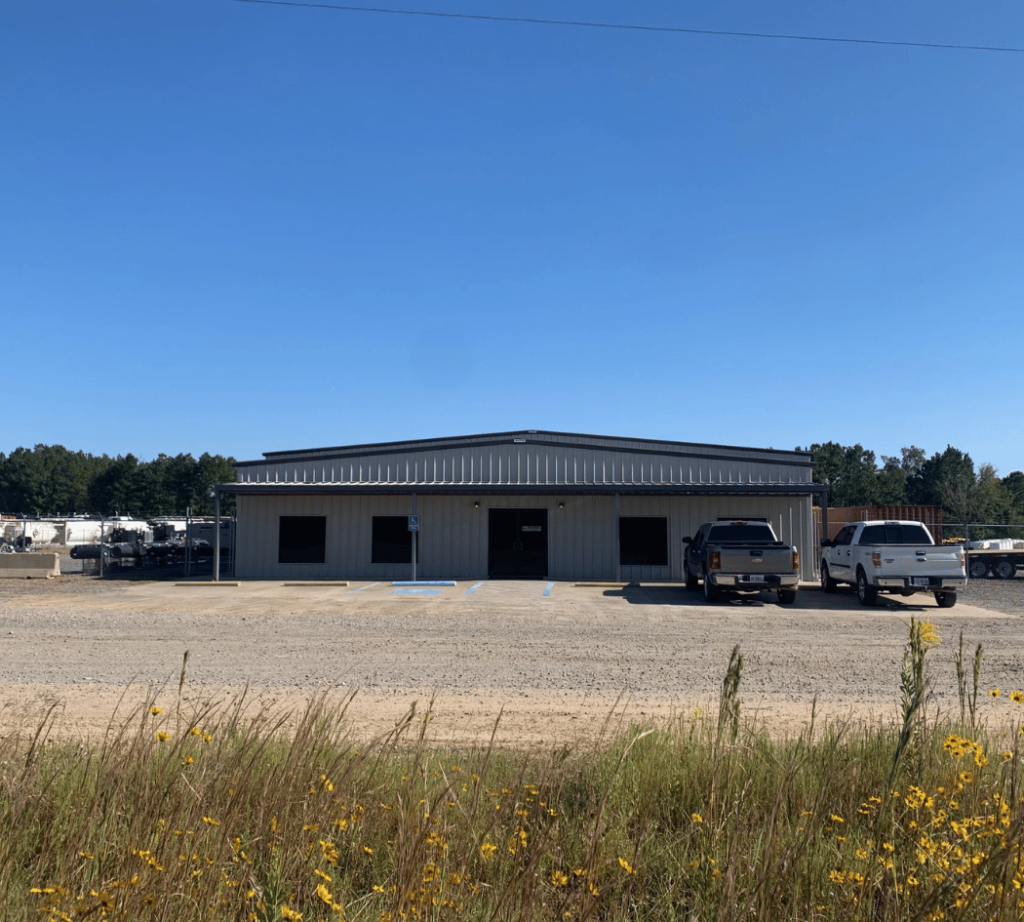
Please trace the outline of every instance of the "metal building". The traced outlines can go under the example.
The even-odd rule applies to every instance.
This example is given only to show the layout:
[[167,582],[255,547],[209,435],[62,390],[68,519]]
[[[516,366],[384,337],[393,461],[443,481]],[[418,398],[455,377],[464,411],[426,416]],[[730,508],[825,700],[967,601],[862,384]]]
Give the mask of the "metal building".
[[415,553],[417,576],[422,579],[547,578],[554,580],[682,581],[682,537],[692,535],[703,522],[722,517],[767,517],[781,540],[801,548],[804,579],[814,579],[812,497],[825,489],[812,483],[809,453],[529,430],[458,437],[266,453],[262,460],[238,463],[236,483],[218,485],[217,492],[238,497],[234,577],[244,579],[409,579],[414,548],[409,516],[416,516]]

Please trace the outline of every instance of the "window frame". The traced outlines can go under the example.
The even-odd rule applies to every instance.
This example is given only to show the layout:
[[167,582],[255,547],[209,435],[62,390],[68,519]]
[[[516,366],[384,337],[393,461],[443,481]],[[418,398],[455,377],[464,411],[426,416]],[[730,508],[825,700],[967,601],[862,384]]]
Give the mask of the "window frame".
[[[300,564],[326,564],[327,515],[280,515],[279,519],[278,538],[278,564],[287,565]],[[316,533],[309,536],[318,540],[311,541],[307,538],[307,543],[301,543],[296,539],[300,536],[294,531],[288,535],[288,543],[286,547],[286,529],[296,529],[301,522],[312,528]],[[316,522],[321,523],[317,527]]]
[[[413,534],[408,528],[408,515],[373,515],[371,523],[371,564],[411,564],[412,560]],[[378,520],[401,520],[403,532],[407,538],[407,542],[385,541],[383,534],[378,540],[377,529]],[[398,559],[399,555],[384,553],[384,547],[400,547],[407,549],[408,555]]]
[[[618,516],[618,535],[619,543],[618,554],[620,566],[668,568],[670,564],[670,525],[668,516],[648,515],[644,516]],[[623,535],[623,524],[628,522],[627,531],[640,522],[654,523],[659,521],[664,531],[657,535],[644,534],[641,541],[628,548],[624,539],[628,537],[635,543],[638,535]],[[646,554],[648,558],[645,562],[636,562],[635,559],[627,559],[627,552],[633,558]],[[651,554],[652,549],[657,549],[658,554]],[[652,562],[652,559],[664,562]]]

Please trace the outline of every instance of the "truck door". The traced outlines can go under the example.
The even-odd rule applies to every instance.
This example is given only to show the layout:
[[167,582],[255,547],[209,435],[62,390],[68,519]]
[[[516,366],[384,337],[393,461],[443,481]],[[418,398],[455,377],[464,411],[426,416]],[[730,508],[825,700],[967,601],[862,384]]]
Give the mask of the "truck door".
[[833,578],[852,582],[853,574],[852,541],[857,525],[846,525],[837,535],[832,548],[829,548],[828,561]]

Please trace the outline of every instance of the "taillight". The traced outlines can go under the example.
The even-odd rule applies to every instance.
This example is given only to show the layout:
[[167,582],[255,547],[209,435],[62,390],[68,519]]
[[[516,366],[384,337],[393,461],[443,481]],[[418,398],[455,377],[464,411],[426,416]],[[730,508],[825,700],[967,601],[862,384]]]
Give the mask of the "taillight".
[[800,568],[800,557],[798,549],[794,547],[792,551],[792,569],[797,572]]
[[717,570],[721,568],[721,556],[719,551],[712,551],[709,555],[709,568],[713,570]]
[[882,561],[880,552],[873,552],[871,556],[871,560],[874,567],[879,568],[882,566]]

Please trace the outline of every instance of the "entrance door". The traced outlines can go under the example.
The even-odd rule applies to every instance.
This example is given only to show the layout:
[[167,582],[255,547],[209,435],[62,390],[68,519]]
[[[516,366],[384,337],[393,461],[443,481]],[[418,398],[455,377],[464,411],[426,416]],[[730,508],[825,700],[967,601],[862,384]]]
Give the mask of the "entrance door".
[[491,577],[528,577],[539,578],[547,575],[547,509],[501,509],[491,508],[489,512],[489,559],[488,572]]

